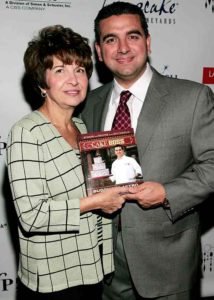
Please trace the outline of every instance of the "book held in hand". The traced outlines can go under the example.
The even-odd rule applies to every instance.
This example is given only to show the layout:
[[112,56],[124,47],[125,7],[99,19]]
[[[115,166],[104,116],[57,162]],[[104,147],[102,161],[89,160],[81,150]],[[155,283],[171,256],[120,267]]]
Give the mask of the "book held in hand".
[[90,195],[102,191],[103,189],[119,185],[126,185],[133,186],[143,182],[143,172],[138,159],[138,153],[135,136],[132,128],[128,130],[100,131],[80,135],[78,140],[83,171],[85,179],[87,194]]

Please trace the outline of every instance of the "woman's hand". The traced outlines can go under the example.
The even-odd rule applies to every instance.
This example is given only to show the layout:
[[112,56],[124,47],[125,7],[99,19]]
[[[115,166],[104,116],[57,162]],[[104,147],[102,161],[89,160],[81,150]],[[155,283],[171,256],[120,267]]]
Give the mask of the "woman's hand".
[[96,209],[100,209],[104,212],[109,214],[113,213],[122,208],[123,205],[125,201],[125,197],[124,195],[128,192],[128,188],[126,187],[114,187],[112,188],[108,188],[103,191],[99,193],[94,194],[88,197],[82,198],[80,204],[80,209],[82,213],[88,211],[94,210]]

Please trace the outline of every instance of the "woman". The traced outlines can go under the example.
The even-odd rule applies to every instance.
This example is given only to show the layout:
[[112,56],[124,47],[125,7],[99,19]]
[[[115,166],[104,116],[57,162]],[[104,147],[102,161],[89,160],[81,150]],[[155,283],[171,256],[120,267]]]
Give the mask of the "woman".
[[9,134],[7,150],[7,160],[10,183],[19,224],[20,256],[18,275],[18,298],[22,299],[27,296],[31,299],[86,299],[90,296],[94,299],[99,299],[100,285],[103,275],[113,271],[111,235],[111,221],[102,217],[100,229],[97,215],[92,211],[100,209],[106,213],[111,213],[120,208],[124,202],[122,194],[127,188],[117,188],[109,189],[102,193],[86,197],[85,189],[79,154],[77,139],[79,133],[87,132],[82,120],[72,117],[74,110],[85,99],[89,79],[92,71],[91,50],[86,39],[70,29],[57,25],[42,29],[37,37],[30,42],[24,56],[25,69],[44,99],[43,105],[37,110],[24,117],[13,126]]

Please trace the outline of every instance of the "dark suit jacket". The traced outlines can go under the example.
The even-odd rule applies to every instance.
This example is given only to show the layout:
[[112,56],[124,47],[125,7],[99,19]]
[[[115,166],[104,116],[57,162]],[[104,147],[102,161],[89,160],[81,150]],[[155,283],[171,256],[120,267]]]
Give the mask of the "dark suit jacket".
[[[210,88],[203,85],[186,80],[173,79],[161,75],[153,69],[153,76],[145,100],[144,104],[139,116],[136,134],[140,160],[143,170],[145,181],[157,181],[164,185],[170,204],[170,212],[162,207],[151,209],[144,209],[134,202],[126,203],[121,215],[122,221],[122,235],[128,263],[133,281],[139,294],[145,297],[156,297],[176,293],[190,289],[195,282],[200,266],[200,237],[198,207],[214,189],[214,95]],[[103,124],[112,89],[112,82],[90,92],[82,116],[89,131],[103,130]]]

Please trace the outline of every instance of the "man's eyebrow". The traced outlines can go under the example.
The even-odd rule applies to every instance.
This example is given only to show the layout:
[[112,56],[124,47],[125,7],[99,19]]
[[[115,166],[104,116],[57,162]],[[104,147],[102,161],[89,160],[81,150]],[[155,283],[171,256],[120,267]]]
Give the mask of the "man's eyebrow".
[[136,34],[141,36],[144,34],[142,32],[136,29],[137,30],[131,30],[127,32],[128,35],[132,34]]
[[[136,29],[134,29],[129,31],[125,34],[127,35],[136,34],[142,36],[143,36],[143,33],[140,31]],[[104,43],[106,39],[113,37],[117,37],[117,35],[113,33],[109,33],[105,35],[104,35],[102,39],[102,40]]]

